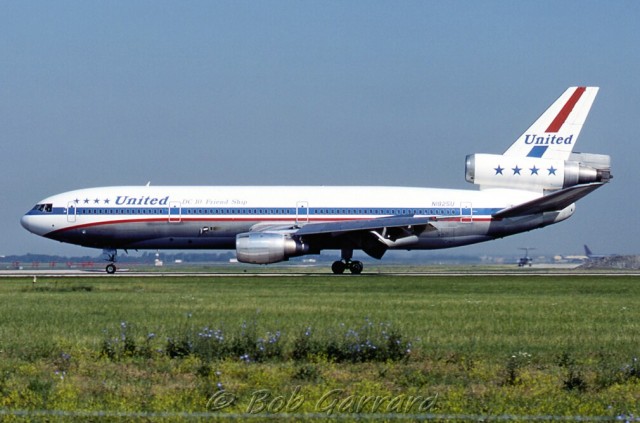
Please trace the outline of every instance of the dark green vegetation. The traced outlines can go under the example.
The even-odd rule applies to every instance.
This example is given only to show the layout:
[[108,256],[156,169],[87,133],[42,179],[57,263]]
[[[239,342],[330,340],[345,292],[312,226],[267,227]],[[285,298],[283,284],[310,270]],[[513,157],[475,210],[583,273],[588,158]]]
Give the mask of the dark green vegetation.
[[201,412],[264,413],[268,411],[329,414],[384,413],[412,414],[422,412],[445,414],[626,416],[640,412],[640,278],[632,276],[533,276],[397,277],[381,275],[354,277],[316,275],[305,277],[130,278],[44,279],[0,279],[0,406],[9,409],[127,412]]

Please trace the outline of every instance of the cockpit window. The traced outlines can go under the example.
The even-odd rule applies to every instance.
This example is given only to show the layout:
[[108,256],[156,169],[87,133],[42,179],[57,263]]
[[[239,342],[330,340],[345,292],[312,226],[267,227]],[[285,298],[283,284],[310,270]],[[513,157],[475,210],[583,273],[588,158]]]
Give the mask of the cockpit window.
[[53,206],[51,203],[48,203],[44,204],[36,204],[33,209],[41,212],[50,213],[52,212]]

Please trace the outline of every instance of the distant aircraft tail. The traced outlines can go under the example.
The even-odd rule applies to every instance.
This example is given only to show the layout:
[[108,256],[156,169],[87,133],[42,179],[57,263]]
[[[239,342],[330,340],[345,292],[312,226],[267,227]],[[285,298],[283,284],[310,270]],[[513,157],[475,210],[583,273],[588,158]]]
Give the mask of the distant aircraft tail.
[[584,247],[585,255],[590,258],[594,255],[593,254],[589,247],[585,244]]
[[599,89],[598,87],[570,87],[514,142],[504,154],[506,156],[511,156],[568,160]]
[[[533,191],[541,193],[563,190],[579,185],[596,183],[602,185],[610,180],[610,157],[606,155],[579,153],[571,153],[599,89],[598,87],[569,87],[502,155],[490,154],[477,154],[466,156],[466,180],[480,186],[480,189],[495,188],[504,188]],[[578,190],[585,195],[592,190]]]

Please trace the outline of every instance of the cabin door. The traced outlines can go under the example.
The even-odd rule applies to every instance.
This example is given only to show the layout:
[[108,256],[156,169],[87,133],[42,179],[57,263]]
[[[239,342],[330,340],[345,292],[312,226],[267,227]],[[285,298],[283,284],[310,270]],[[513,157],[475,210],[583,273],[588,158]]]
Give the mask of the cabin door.
[[306,201],[300,201],[296,203],[296,222],[297,224],[304,223],[308,223],[309,219],[309,213],[308,202]]
[[469,223],[473,221],[472,206],[473,205],[469,202],[463,202],[465,203],[461,203],[461,217],[460,221],[462,222]]
[[168,221],[171,223],[176,223],[181,222],[181,203],[177,201],[172,201],[169,205],[169,210]]
[[76,222],[76,212],[77,214],[75,203],[73,202],[68,202],[67,211],[67,221],[70,222]]

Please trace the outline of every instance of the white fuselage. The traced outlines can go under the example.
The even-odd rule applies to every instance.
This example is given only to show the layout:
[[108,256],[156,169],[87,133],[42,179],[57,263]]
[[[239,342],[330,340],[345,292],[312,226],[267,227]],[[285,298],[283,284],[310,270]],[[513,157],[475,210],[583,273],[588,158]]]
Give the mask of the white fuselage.
[[[107,249],[234,249],[237,234],[259,230],[298,228],[310,223],[364,220],[393,216],[429,217],[435,230],[422,232],[417,242],[405,249],[430,249],[451,247],[485,241],[540,227],[566,219],[573,213],[574,205],[557,212],[510,219],[493,219],[491,215],[503,209],[540,197],[539,193],[511,189],[463,190],[399,187],[359,187],[251,186],[247,187],[151,186],[121,186],[70,191],[44,199],[22,218],[22,225],[33,233],[53,239],[83,246]],[[325,240],[321,248],[341,248]]]

